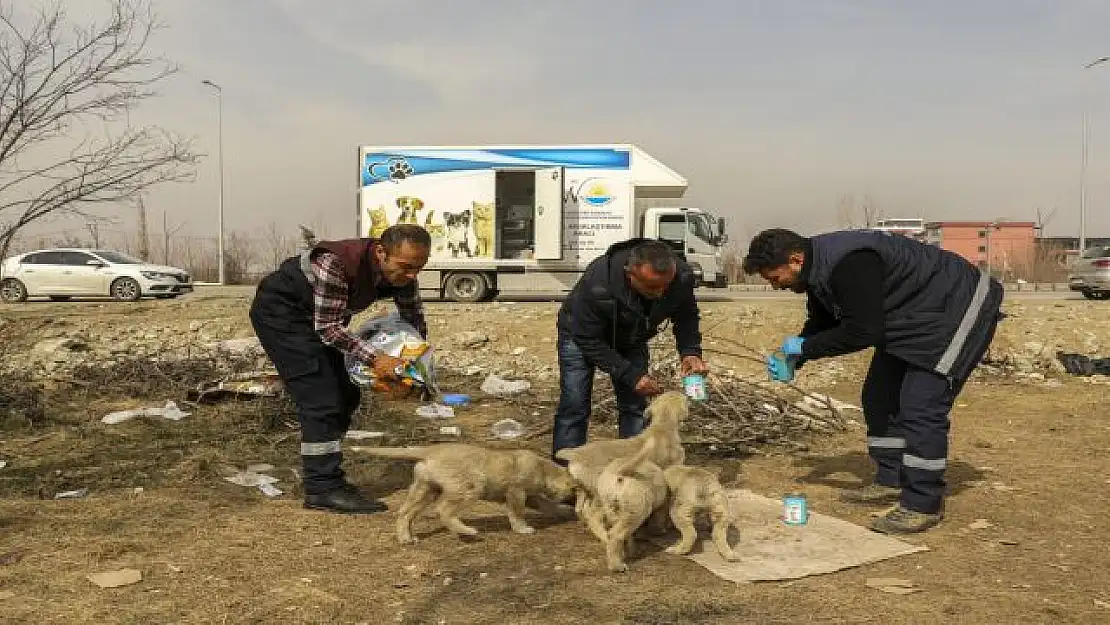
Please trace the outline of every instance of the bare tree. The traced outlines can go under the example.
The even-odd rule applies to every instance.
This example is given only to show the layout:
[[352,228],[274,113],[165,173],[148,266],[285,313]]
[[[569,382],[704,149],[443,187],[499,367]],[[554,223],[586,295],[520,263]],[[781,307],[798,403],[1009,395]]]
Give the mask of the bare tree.
[[[69,23],[61,4],[30,10],[29,3],[0,0],[0,258],[5,257],[14,237],[29,224],[53,217],[84,214],[93,205],[128,201],[146,189],[163,182],[188,180],[195,174],[196,157],[188,142],[155,127],[109,131],[110,124],[151,96],[156,85],[177,70],[175,66],[147,51],[149,42],[158,25],[145,0],[105,0],[110,10],[105,22],[82,26]],[[92,130],[99,125],[101,134]]]
[[856,217],[856,204],[854,195],[850,194],[844,194],[839,197],[836,204],[837,217],[839,225],[844,228],[857,228]]
[[296,252],[297,242],[294,237],[288,235],[281,231],[276,222],[271,221],[268,224],[263,236],[265,250],[267,255],[264,261],[269,263],[270,268],[275,268],[279,265],[287,258],[291,256]]
[[839,197],[836,206],[838,222],[843,228],[874,228],[882,216],[882,212],[873,198],[865,194],[858,202],[853,194],[844,194]]
[[882,216],[882,213],[873,198],[869,195],[864,195],[859,208],[865,228],[872,228],[876,226],[878,221]]

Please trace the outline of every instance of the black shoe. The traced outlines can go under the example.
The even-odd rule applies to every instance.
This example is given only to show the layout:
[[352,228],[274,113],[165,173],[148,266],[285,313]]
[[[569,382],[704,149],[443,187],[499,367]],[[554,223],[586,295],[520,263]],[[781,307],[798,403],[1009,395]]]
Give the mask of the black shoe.
[[304,507],[308,509],[326,510],[349,514],[371,514],[386,511],[389,507],[383,502],[368,498],[352,485],[348,484],[334,490],[319,494],[306,494],[304,501]]

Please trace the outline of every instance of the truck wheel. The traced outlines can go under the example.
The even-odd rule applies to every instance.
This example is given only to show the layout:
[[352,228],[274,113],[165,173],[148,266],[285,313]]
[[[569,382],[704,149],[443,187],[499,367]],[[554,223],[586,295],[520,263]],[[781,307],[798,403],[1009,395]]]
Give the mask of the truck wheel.
[[490,290],[489,282],[482,273],[462,272],[451,273],[444,285],[444,292],[445,298],[451,301],[471,303],[480,301],[488,295]]

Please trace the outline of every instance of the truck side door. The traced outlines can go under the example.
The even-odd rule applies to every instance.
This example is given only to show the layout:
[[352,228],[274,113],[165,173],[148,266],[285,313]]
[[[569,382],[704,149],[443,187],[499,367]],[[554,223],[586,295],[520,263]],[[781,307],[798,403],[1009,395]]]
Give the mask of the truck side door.
[[565,187],[565,170],[561,167],[539,169],[535,173],[535,244],[534,257],[538,260],[560,260],[562,256],[564,223],[563,218],[563,206]]

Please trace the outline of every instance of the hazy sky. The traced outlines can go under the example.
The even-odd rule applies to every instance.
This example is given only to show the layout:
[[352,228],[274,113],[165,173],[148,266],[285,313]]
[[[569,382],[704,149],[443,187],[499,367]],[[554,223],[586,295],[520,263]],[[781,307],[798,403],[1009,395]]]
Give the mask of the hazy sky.
[[[718,210],[742,236],[769,225],[815,231],[836,226],[839,197],[869,194],[887,216],[1033,219],[1037,208],[1058,209],[1047,230],[1054,235],[1077,230],[1082,108],[1086,97],[1092,118],[1089,235],[1110,235],[1110,64],[1084,72],[1082,64],[1110,52],[1110,3],[1103,0],[841,0],[745,0],[509,2],[505,0],[158,0],[154,6],[167,26],[153,44],[185,70],[165,85],[161,96],[132,116],[132,123],[153,122],[197,138],[197,148],[209,154],[195,183],[163,188],[147,201],[159,223],[162,208],[194,234],[214,233],[217,191],[216,100],[200,81],[208,78],[223,85],[227,228],[239,230],[325,219],[330,236],[353,235],[358,144],[636,143],[689,178],[687,203]],[[65,0],[81,16],[98,0]]]

